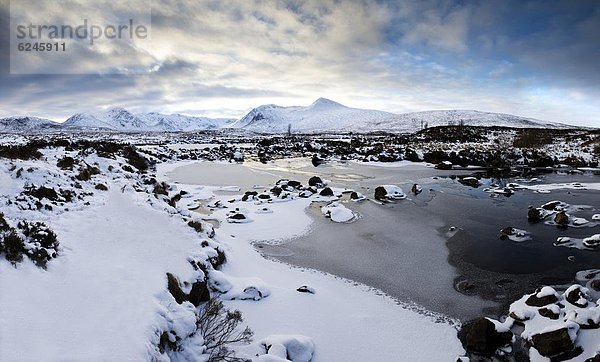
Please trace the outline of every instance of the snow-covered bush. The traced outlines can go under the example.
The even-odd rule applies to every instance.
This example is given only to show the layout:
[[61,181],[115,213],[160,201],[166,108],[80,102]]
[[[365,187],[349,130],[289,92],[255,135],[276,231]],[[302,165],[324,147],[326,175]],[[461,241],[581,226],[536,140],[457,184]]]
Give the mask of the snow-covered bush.
[[45,224],[41,222],[36,222],[20,221],[17,227],[25,237],[25,247],[27,256],[39,267],[46,268],[47,262],[58,255],[59,242],[58,241],[55,233]]
[[64,157],[58,160],[57,163],[57,167],[58,167],[64,170],[64,169],[68,169],[71,170],[75,164],[75,160],[72,157],[68,156],[64,156]]
[[23,260],[23,254],[25,250],[25,245],[23,240],[17,233],[13,228],[3,236],[0,249],[7,261],[8,261],[15,265]]
[[236,343],[249,343],[254,333],[247,327],[241,331],[238,331],[239,324],[243,322],[241,312],[237,310],[233,311],[227,310],[221,301],[213,298],[208,301],[203,307],[197,321],[198,331],[202,336],[204,340],[207,353],[210,355],[208,361],[242,361],[245,359],[236,358],[233,350],[229,349],[229,345]]
[[0,212],[0,252],[8,262],[16,264],[22,261],[24,255],[28,256],[36,265],[45,269],[47,262],[58,255],[59,243],[57,239],[56,234],[43,223],[39,222],[20,221],[16,228],[11,227],[4,217]]

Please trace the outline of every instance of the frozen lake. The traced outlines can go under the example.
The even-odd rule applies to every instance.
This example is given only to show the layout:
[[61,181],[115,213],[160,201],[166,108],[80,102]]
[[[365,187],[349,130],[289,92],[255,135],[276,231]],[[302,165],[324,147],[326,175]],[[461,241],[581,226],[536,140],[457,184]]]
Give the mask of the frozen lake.
[[[313,220],[311,231],[302,237],[268,244],[257,242],[254,246],[264,255],[293,265],[320,270],[372,286],[404,302],[413,302],[430,310],[465,320],[484,314],[495,316],[503,312],[504,305],[543,284],[557,284],[570,282],[577,270],[600,267],[596,253],[552,246],[558,236],[586,237],[598,231],[598,227],[569,228],[567,232],[542,223],[530,224],[527,220],[527,205],[537,206],[556,199],[575,205],[589,205],[594,207],[577,214],[590,220],[591,216],[600,205],[600,193],[596,191],[554,191],[549,194],[540,194],[527,190],[518,191],[510,197],[491,197],[488,193],[462,185],[448,176],[466,174],[466,171],[444,171],[411,163],[380,165],[353,163],[334,163],[313,167],[308,159],[286,159],[264,165],[259,163],[231,164],[200,162],[178,167],[168,175],[172,181],[189,184],[239,186],[242,192],[263,187],[268,190],[280,177],[306,182],[314,174],[330,181],[330,186],[353,189],[372,199],[374,187],[384,184],[398,184],[409,195],[408,199],[384,205],[371,201],[356,203],[344,198],[343,203],[361,216],[354,223],[338,224],[324,218],[320,210],[324,203],[314,203],[307,211]],[[509,226],[524,229],[534,234],[532,239],[521,243],[498,239],[499,230]],[[588,175],[545,175],[542,182],[598,182],[599,177]],[[414,183],[421,185],[423,192],[417,196],[409,192]],[[483,179],[484,183],[505,181]],[[457,231],[449,234],[450,227],[455,227]]]

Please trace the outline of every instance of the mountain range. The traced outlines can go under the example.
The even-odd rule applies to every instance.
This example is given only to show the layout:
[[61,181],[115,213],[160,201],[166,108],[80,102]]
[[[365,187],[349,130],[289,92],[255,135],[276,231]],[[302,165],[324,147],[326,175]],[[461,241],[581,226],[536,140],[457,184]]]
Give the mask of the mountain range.
[[574,126],[505,114],[484,112],[469,110],[452,110],[430,111],[396,114],[382,111],[351,108],[324,98],[320,98],[308,106],[297,106],[285,107],[274,105],[263,105],[253,109],[241,119],[215,118],[198,117],[176,114],[167,115],[158,113],[146,113],[134,114],[122,108],[113,108],[101,113],[79,113],[72,116],[62,123],[55,122],[47,119],[32,117],[12,117],[0,119],[0,132],[13,133],[60,131],[105,131],[128,132],[184,132],[206,130],[220,130],[237,129],[260,133],[275,134],[288,132],[301,133],[348,132],[364,133],[378,131],[401,133],[414,132],[426,126],[430,127],[455,124],[482,126],[499,126],[519,128],[574,128]]

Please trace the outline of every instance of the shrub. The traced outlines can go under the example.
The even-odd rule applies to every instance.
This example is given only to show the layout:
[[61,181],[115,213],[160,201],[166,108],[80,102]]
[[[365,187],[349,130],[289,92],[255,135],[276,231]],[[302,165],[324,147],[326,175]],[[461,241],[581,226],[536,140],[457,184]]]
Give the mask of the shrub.
[[42,157],[42,153],[38,150],[38,146],[32,143],[26,145],[16,146],[0,146],[0,157],[3,158],[14,159],[27,160],[34,159],[38,159]]
[[1,234],[10,230],[10,227],[7,221],[5,220],[4,215],[3,213],[0,213],[0,234]]
[[68,190],[59,189],[58,192],[52,188],[48,188],[44,186],[37,187],[34,185],[27,185],[22,192],[23,195],[30,196],[39,200],[46,199],[53,202],[60,201],[71,202],[76,195],[74,191]]
[[72,169],[75,163],[75,161],[72,157],[66,156],[61,159],[57,161],[57,167],[58,167],[62,169]]
[[156,183],[153,189],[153,193],[156,195],[164,195],[168,196],[168,192],[169,188],[170,188],[168,184],[164,182],[159,182],[161,183]]
[[23,193],[27,195],[31,196],[40,200],[45,198],[51,201],[58,201],[59,197],[58,193],[52,188],[48,188],[44,186],[37,187],[33,186],[26,187]]
[[552,142],[552,137],[550,133],[545,130],[541,129],[522,129],[519,133],[515,138],[513,142],[513,147],[520,148],[539,148],[543,146]]
[[148,169],[149,163],[147,159],[142,156],[137,152],[133,146],[124,146],[123,149],[123,157],[127,160],[129,164],[136,168],[140,171],[144,172]]
[[86,165],[86,167],[82,168],[77,176],[75,176],[77,180],[82,181],[86,181],[90,180],[93,175],[97,175],[101,173],[99,169],[96,167]]
[[30,244],[27,253],[28,256],[36,265],[45,269],[48,261],[57,256],[59,244],[55,233],[45,224],[41,222],[36,222],[20,221],[17,226],[26,238],[27,244]]
[[122,166],[122,169],[127,172],[133,173],[134,171],[134,169],[130,166],[126,164]]
[[188,226],[189,226],[195,230],[196,232],[200,233],[203,231],[203,227],[201,222],[196,220],[192,220],[188,222]]
[[18,223],[18,227],[22,232],[29,242],[34,243],[39,243],[40,247],[47,248],[57,249],[59,244],[56,235],[45,223],[41,222],[34,222],[22,221]]
[[13,228],[8,234],[4,236],[3,241],[3,246],[2,248],[5,255],[6,260],[16,265],[17,263],[22,261],[25,250],[25,245],[23,240],[17,233]]
[[106,185],[102,184],[97,184],[95,187],[96,190],[107,191],[108,191],[108,187]]
[[247,327],[238,333],[238,325],[243,322],[241,312],[237,310],[233,311],[227,310],[221,301],[211,298],[203,307],[197,321],[198,332],[202,335],[205,344],[206,350],[209,355],[208,361],[245,361],[242,359],[236,358],[234,352],[228,346],[235,343],[249,343],[254,333]]

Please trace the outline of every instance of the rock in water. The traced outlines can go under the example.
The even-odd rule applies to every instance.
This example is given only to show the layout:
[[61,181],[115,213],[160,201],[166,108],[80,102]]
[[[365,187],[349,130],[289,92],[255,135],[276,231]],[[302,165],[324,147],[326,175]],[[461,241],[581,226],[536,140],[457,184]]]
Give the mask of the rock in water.
[[382,201],[385,201],[387,197],[387,192],[385,188],[381,186],[380,186],[376,188],[374,194],[375,199]]
[[332,189],[328,187],[325,187],[319,194],[322,196],[334,196],[334,193]]
[[451,170],[453,165],[451,162],[447,161],[442,161],[436,165],[436,168],[442,170]]
[[587,290],[579,286],[575,285],[567,289],[565,293],[567,301],[573,305],[578,307],[583,308],[587,307],[588,301],[589,296],[587,294]]
[[564,211],[560,211],[562,212],[557,213],[554,220],[556,224],[557,224],[560,226],[567,226],[569,222],[569,219],[567,215]]
[[323,180],[319,177],[318,176],[314,176],[309,179],[308,184],[309,186],[322,187],[324,184]]
[[533,222],[537,222],[541,221],[541,214],[539,210],[537,208],[531,207],[528,211],[528,221]]
[[477,178],[473,177],[466,177],[458,179],[458,182],[466,186],[471,186],[469,187],[477,188],[481,186],[481,183]]
[[583,241],[582,241],[584,245],[585,246],[589,248],[598,248],[596,247],[600,246],[600,234],[596,234],[589,237],[583,239]]
[[323,163],[325,162],[315,154],[313,156],[311,161],[314,167],[317,167]]
[[494,354],[499,349],[511,343],[513,335],[510,331],[504,332],[498,332],[496,329],[495,324],[486,318],[478,318],[464,325],[459,333],[459,337],[467,350],[474,353],[490,356]]
[[411,192],[416,195],[420,194],[422,192],[422,188],[417,184],[413,184],[412,189],[411,187]]
[[379,186],[375,189],[374,196],[376,200],[383,201],[388,201],[401,200],[406,198],[407,196],[399,186],[393,185],[383,185]]

